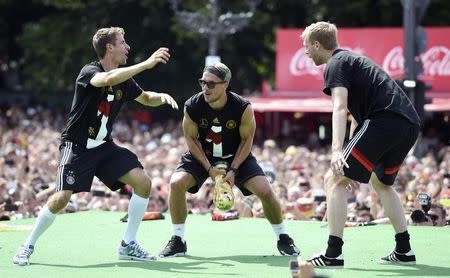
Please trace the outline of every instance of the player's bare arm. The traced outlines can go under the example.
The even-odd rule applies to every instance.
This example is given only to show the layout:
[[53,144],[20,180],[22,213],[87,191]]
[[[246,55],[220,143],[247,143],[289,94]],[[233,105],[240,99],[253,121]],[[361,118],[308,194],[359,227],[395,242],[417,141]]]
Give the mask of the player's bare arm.
[[135,99],[138,102],[146,106],[156,107],[164,104],[168,104],[174,109],[178,109],[178,106],[175,100],[169,95],[165,93],[160,93],[149,91],[143,91],[142,94]]
[[342,149],[345,138],[347,118],[347,106],[348,92],[347,88],[343,87],[336,87],[331,89],[333,107],[332,122],[332,151],[331,168],[333,173],[342,175],[344,166],[348,167],[342,152]]
[[168,48],[161,47],[157,50],[146,60],[140,63],[130,66],[113,69],[109,71],[96,73],[91,80],[90,84],[96,87],[114,86],[123,82],[129,79],[143,71],[149,69],[153,68],[156,64],[161,63],[165,64],[169,61],[170,56]]
[[[253,110],[251,106],[252,105],[248,105],[242,115],[239,130],[241,141],[235,154],[234,159],[230,167],[233,168],[238,168],[248,156],[250,154],[253,143],[254,136],[256,128],[256,123]],[[224,179],[230,182],[230,184],[234,184],[234,180],[235,174],[233,171],[229,171]]]
[[221,174],[225,174],[223,170],[218,169],[215,167],[213,167],[207,158],[205,153],[202,148],[201,143],[198,139],[198,126],[189,116],[185,107],[184,111],[184,115],[182,124],[185,140],[188,146],[188,148],[191,153],[200,164],[207,170],[210,177],[214,180],[217,175]]

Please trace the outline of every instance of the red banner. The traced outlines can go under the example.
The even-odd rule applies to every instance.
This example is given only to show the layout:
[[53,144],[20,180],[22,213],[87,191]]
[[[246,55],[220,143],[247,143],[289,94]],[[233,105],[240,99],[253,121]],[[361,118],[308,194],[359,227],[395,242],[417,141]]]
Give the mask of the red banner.
[[[276,56],[276,90],[280,93],[284,92],[290,95],[300,94],[306,92],[320,93],[323,83],[323,66],[317,67],[306,54],[300,35],[303,29],[281,29],[277,31]],[[365,55],[381,66],[395,79],[401,79],[403,75],[403,28],[341,28],[338,32],[339,46],[356,52]],[[450,27],[432,27],[425,29],[428,40],[426,49],[421,55],[424,71],[420,79],[432,85],[432,92],[441,92],[450,95]]]

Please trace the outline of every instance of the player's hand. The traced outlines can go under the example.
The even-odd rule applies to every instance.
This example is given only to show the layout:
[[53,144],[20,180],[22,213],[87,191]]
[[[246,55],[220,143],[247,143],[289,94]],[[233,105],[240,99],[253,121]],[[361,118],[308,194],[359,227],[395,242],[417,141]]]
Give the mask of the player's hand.
[[332,171],[336,176],[343,175],[344,175],[344,166],[347,168],[349,168],[349,166],[346,162],[344,157],[342,151],[334,151],[332,154],[330,165]]
[[220,169],[216,167],[211,167],[208,173],[212,179],[213,180],[217,179],[216,178],[216,176],[220,175],[224,176],[226,175],[226,171],[222,169]]
[[173,109],[177,109],[179,108],[175,100],[169,95],[164,93],[161,93],[159,94],[161,105],[164,104],[169,104]]
[[166,64],[170,58],[169,49],[164,47],[162,47],[157,50],[145,61],[146,63],[147,69],[149,69],[153,68],[156,64],[161,63]]
[[226,181],[232,186],[235,184],[235,172],[233,171],[228,171],[226,174],[225,178],[223,179]]

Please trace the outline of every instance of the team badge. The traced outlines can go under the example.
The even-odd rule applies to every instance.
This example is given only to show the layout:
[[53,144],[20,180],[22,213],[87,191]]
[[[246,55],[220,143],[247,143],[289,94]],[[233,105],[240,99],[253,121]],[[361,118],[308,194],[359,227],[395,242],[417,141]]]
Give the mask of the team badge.
[[226,127],[229,129],[234,129],[236,126],[236,122],[233,120],[228,120],[226,123]]
[[200,119],[199,127],[200,126],[202,128],[207,128],[208,124],[208,123],[207,119],[204,118]]
[[73,176],[69,175],[66,177],[66,180],[67,184],[72,185],[75,183],[75,178]]
[[122,99],[123,95],[123,92],[119,89],[118,91],[117,89],[115,96],[116,100],[118,100]]
[[218,118],[216,117],[213,119],[213,123],[216,124],[220,124],[220,122]]

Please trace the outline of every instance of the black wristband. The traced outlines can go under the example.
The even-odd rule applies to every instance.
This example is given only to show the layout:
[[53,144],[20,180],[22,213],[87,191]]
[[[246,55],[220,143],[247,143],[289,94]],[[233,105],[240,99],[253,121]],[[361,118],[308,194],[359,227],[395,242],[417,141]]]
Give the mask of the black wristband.
[[238,169],[233,167],[230,167],[229,170],[230,171],[234,172],[235,175],[239,174],[238,173]]

